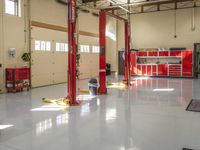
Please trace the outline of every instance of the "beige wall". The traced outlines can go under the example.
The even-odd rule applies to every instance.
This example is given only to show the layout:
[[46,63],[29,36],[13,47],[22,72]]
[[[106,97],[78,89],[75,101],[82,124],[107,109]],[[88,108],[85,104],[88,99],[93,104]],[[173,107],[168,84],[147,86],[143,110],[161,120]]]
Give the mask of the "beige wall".
[[124,37],[125,33],[124,35],[124,22],[122,21],[117,21],[117,30],[118,28],[117,33],[117,49],[118,51],[122,50],[122,47],[123,49],[125,45],[123,44],[125,44],[124,41],[125,43]]
[[54,0],[31,0],[31,20],[43,22],[47,23],[52,24],[63,26],[66,26],[67,24],[67,17],[66,6],[59,4]]
[[[1,46],[0,55],[0,63],[4,64],[2,68],[0,68],[0,89],[6,90],[5,89],[5,68],[10,67],[17,67],[26,66],[28,65],[21,60],[21,55],[24,53],[22,52],[28,51],[27,46],[28,45],[27,32],[24,31],[27,29],[27,22],[26,18],[24,14],[24,11],[26,11],[26,7],[23,5],[26,4],[26,0],[21,0],[21,17],[14,16],[8,15],[4,13],[4,0],[0,0],[0,21],[1,19],[0,26],[0,48]],[[16,54],[15,58],[13,58],[8,55],[8,49],[11,48],[16,48]]]
[[[133,15],[131,17],[131,27],[132,41],[133,45],[132,48],[155,48],[162,47],[166,48],[173,47],[180,47],[193,48],[193,43],[200,42],[200,37],[199,39],[200,31],[200,8],[195,8],[195,24],[196,28],[193,32],[191,29],[191,19],[192,19],[191,15],[192,9],[177,10],[177,38],[174,38],[174,11],[166,11],[160,12],[148,13]],[[120,36],[120,32],[121,34],[123,28],[122,23],[118,23],[118,32],[119,30],[118,39],[118,50],[120,50],[123,46],[122,42],[124,41],[122,36]]]

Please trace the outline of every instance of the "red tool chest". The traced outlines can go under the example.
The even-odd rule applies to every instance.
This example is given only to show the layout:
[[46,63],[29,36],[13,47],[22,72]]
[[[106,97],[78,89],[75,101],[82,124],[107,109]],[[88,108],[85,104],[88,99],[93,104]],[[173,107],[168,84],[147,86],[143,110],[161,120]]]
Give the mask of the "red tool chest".
[[30,68],[6,68],[6,88],[8,92],[11,92],[22,91],[25,87],[28,91],[30,87]]
[[184,51],[182,53],[182,76],[187,77],[189,77],[193,75],[193,56],[192,51],[188,50]]
[[[185,77],[193,77],[193,51],[191,50],[175,50],[171,51],[169,50],[165,50],[163,51],[159,51],[143,52],[145,51],[137,52],[130,52],[132,53],[131,57],[133,57],[131,64],[132,69],[134,72],[132,71],[132,75],[139,75],[152,76],[156,76]],[[140,60],[136,62],[137,59],[142,59]],[[151,61],[154,60],[154,62]]]

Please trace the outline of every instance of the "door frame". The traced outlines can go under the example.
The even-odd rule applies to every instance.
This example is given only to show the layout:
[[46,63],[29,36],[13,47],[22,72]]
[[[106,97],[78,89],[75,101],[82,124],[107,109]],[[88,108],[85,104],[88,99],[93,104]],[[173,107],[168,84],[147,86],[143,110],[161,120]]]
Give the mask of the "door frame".
[[200,45],[200,43],[194,43],[193,56],[193,66],[194,70],[193,68],[194,77],[198,78],[198,73],[196,71],[196,66],[197,68],[196,64],[197,66],[196,61],[196,54],[197,50],[196,49],[197,45]]

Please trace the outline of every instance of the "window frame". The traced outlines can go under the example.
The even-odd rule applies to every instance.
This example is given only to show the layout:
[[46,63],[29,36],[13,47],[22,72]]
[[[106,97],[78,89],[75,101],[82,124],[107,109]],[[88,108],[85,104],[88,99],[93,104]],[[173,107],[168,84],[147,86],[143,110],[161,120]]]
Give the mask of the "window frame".
[[96,54],[100,53],[100,47],[96,45],[93,45],[92,48],[92,53],[98,53]]
[[[21,1],[19,0],[4,0],[4,13],[8,15],[21,17],[21,9],[20,5]],[[8,11],[8,6],[7,5],[8,3],[6,2],[13,2],[14,4],[13,8],[9,8],[14,10],[11,10],[14,12],[12,13]]]
[[55,51],[58,52],[68,52],[69,51],[68,48],[68,43],[64,42],[56,42],[55,45]]
[[80,46],[80,52],[83,53],[90,53],[91,51],[91,46],[90,45],[82,44]]
[[34,43],[34,51],[42,51],[49,52],[52,50],[52,46],[51,43],[52,45],[51,41],[39,40],[35,40]]

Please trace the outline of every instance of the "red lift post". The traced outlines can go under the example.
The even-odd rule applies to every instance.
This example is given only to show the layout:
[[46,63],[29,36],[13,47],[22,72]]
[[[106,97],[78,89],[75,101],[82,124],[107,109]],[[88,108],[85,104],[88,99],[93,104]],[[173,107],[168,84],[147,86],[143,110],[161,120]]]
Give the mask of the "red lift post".
[[69,48],[68,57],[68,94],[67,98],[69,99],[70,105],[78,105],[78,103],[76,99],[76,56],[77,50],[76,35],[77,37],[76,30],[76,0],[68,0],[68,7],[67,5],[68,11],[68,50]]
[[124,67],[125,65],[124,70],[125,68],[124,77],[124,81],[129,87],[130,83],[130,25],[128,21],[125,21],[125,50],[124,55],[125,55],[124,59],[125,57],[124,63]]
[[105,11],[101,10],[99,14],[99,43],[100,47],[99,64],[100,69],[99,74],[99,82],[100,86],[98,91],[100,95],[101,94],[105,94],[107,93],[106,84],[106,15]]

